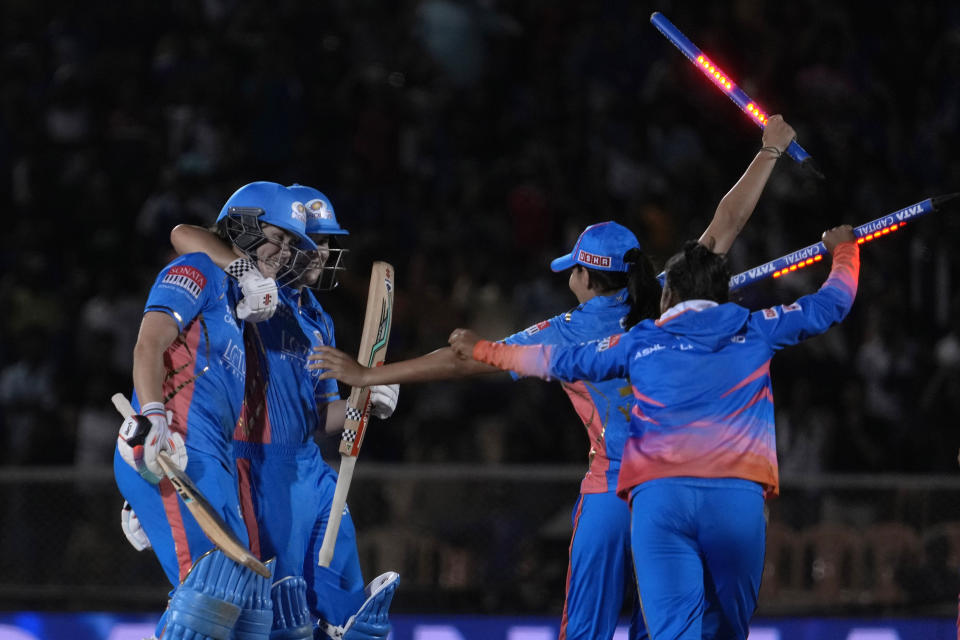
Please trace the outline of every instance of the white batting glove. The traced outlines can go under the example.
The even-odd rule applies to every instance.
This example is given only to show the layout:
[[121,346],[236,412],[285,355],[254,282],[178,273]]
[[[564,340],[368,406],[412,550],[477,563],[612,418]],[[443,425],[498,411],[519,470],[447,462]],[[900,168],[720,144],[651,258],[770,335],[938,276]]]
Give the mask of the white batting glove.
[[371,414],[381,420],[389,418],[395,410],[398,401],[399,391],[399,384],[392,384],[390,385],[375,385],[370,387]]
[[157,484],[164,475],[157,459],[159,451],[167,451],[175,465],[181,469],[185,469],[187,462],[187,453],[182,435],[171,431],[168,426],[173,414],[166,411],[164,405],[158,401],[144,404],[140,414],[129,417],[122,424],[118,438],[118,448],[123,459],[150,483]]
[[130,544],[137,552],[152,548],[151,544],[138,518],[129,503],[125,501],[121,511],[121,527],[125,536]]
[[246,258],[239,258],[228,265],[225,271],[238,280],[243,296],[236,308],[237,316],[240,320],[256,323],[269,319],[276,311],[279,300],[277,285],[274,279],[264,277],[252,261]]

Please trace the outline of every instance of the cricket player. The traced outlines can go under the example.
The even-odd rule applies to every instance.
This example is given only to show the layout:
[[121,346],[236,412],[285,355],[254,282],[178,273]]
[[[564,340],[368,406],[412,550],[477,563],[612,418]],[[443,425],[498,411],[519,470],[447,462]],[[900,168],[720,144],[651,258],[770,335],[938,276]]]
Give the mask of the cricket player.
[[667,262],[660,319],[643,321],[630,330],[584,345],[515,346],[478,340],[469,330],[455,330],[450,339],[456,353],[508,370],[549,379],[598,381],[628,377],[634,390],[629,437],[624,448],[617,493],[631,505],[631,544],[645,621],[651,637],[660,640],[745,640],[756,605],[765,551],[764,498],[779,494],[770,363],[774,352],[822,332],[845,318],[856,295],[859,270],[859,249],[850,225],[824,231],[823,242],[833,255],[832,271],[821,289],[790,304],[754,312],[727,301],[729,274],[725,259],[698,242],[691,242]]
[[[289,206],[304,213],[307,233],[319,249],[297,262],[296,277],[290,287],[280,286],[277,311],[265,321],[246,325],[243,336],[248,355],[243,409],[233,434],[241,501],[252,550],[260,558],[277,558],[271,594],[275,613],[273,632],[287,639],[313,638],[315,619],[321,631],[334,638],[386,639],[390,628],[386,613],[400,577],[389,571],[365,586],[361,574],[354,527],[348,511],[343,514],[331,567],[316,566],[336,484],[336,472],[323,460],[313,434],[340,432],[344,427],[346,402],[340,398],[336,380],[320,379],[320,372],[307,370],[307,357],[314,345],[335,345],[333,319],[320,305],[311,287],[333,289],[339,271],[343,271],[342,250],[330,244],[349,232],[338,225],[332,205],[325,195],[310,187],[295,185],[286,188]],[[202,251],[224,267],[231,258],[229,249],[203,228],[180,225],[171,232],[171,241],[179,252]],[[371,388],[372,413],[382,420],[390,416],[397,405],[398,387],[381,385]]]
[[[216,551],[161,470],[156,457],[165,450],[189,476],[241,541],[248,541],[240,516],[232,438],[242,405],[246,364],[241,321],[236,313],[241,293],[239,285],[202,253],[191,253],[175,259],[161,271],[149,293],[134,353],[133,377],[138,414],[124,421],[119,433],[114,463],[115,476],[122,495],[139,516],[137,523],[149,541],[175,591],[155,634],[160,638],[228,638],[241,619],[247,622],[272,618],[269,598],[264,602],[258,597],[269,589],[269,581]],[[316,249],[305,233],[304,213],[291,208],[282,185],[261,182],[242,186],[226,202],[217,221],[220,232],[231,241],[230,257],[254,263],[260,272],[275,278],[296,248]],[[251,311],[252,297],[241,309]],[[266,638],[254,632],[245,638]]]
[[[561,382],[590,439],[589,469],[581,484],[580,494],[572,513],[573,535],[570,546],[565,600],[559,639],[612,639],[626,595],[633,599],[630,636],[634,640],[646,637],[635,583],[633,562],[630,550],[630,514],[628,504],[616,496],[616,488],[634,400],[629,379],[622,377],[600,381],[565,379]],[[552,271],[570,271],[568,285],[580,306],[501,340],[511,345],[574,345],[620,333],[643,319],[656,317],[661,293],[653,268],[632,231],[612,221],[586,227],[569,253],[551,262]],[[762,147],[739,180],[722,199],[700,241],[718,252],[726,252],[750,217],[779,156],[796,134],[780,115],[771,117],[762,137]],[[318,347],[311,359],[316,367],[328,369],[321,377],[335,377],[351,385],[417,382],[494,372],[498,369],[473,360],[459,360],[449,347],[409,360],[370,369],[361,367],[353,357],[329,347]]]

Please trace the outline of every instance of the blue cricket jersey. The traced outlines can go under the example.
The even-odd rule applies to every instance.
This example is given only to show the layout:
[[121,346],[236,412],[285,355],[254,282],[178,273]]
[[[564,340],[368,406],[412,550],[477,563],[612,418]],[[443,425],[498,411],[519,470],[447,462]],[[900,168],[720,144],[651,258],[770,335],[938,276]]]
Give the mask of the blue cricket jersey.
[[247,388],[242,415],[234,434],[235,440],[253,445],[272,445],[295,448],[312,441],[313,433],[321,427],[318,407],[340,398],[336,380],[319,380],[320,372],[307,370],[307,358],[313,347],[321,344],[335,346],[332,320],[309,290],[293,291],[281,288],[279,305],[273,317],[263,322],[247,326],[244,336],[249,354]]
[[168,314],[182,331],[163,355],[167,376],[163,384],[164,403],[173,413],[171,429],[182,434],[189,449],[199,450],[215,457],[229,468],[233,468],[232,433],[243,402],[245,371],[245,358],[241,324],[233,314],[239,293],[234,282],[203,253],[192,253],[176,258],[161,271],[149,293],[144,312],[156,311]]
[[527,375],[568,380],[604,380],[629,375],[635,400],[617,493],[626,498],[632,488],[651,479],[670,477],[740,478],[764,485],[767,495],[777,495],[779,486],[775,446],[773,396],[768,366],[775,351],[823,332],[846,316],[856,296],[859,270],[859,248],[852,241],[835,247],[831,274],[818,292],[802,297],[794,303],[754,312],[732,303],[667,315],[656,321],[644,320],[626,333],[612,335],[592,344],[578,345],[510,346],[480,341],[473,352],[476,359]]
[[[561,383],[586,429],[590,443],[589,468],[581,484],[581,493],[602,493],[615,490],[624,446],[628,434],[630,412],[633,402],[630,383],[625,378],[594,382],[580,380]],[[502,342],[512,345],[534,345],[541,344],[574,345],[622,332],[624,319],[629,310],[627,290],[608,296],[596,296],[570,311],[539,323],[506,338]],[[510,372],[516,378],[518,374]]]

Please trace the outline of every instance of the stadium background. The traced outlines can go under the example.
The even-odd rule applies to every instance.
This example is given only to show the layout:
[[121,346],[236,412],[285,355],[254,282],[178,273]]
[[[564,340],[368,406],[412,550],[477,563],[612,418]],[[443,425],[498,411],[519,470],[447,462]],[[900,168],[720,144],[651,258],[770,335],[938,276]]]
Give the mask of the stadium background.
[[[119,532],[119,499],[108,467],[118,421],[107,400],[112,391],[129,389],[130,352],[147,287],[170,255],[168,231],[176,222],[210,223],[233,189],[256,178],[310,184],[329,194],[348,236],[350,273],[324,303],[337,320],[337,342],[350,352],[357,347],[369,261],[383,258],[397,266],[397,306],[389,357],[396,360],[440,347],[456,325],[496,338],[573,306],[565,276],[550,273],[548,260],[568,250],[587,223],[613,218],[634,228],[659,266],[683,240],[699,235],[717,203],[760,146],[758,130],[648,24],[650,11],[661,10],[770,113],[783,113],[828,177],[821,183],[784,158],[730,257],[735,272],[812,242],[829,226],[861,223],[934,195],[960,190],[960,6],[955,3],[706,2],[348,1],[67,2],[8,0],[0,5],[0,198],[6,216],[0,256],[0,609],[14,611],[158,611],[166,590],[153,557],[133,552]],[[777,357],[773,365],[784,495],[770,504],[771,532],[760,614],[954,617],[960,581],[960,482],[957,478],[960,341],[956,213],[945,210],[864,249],[860,296],[844,326]],[[350,499],[368,575],[396,568],[405,578],[393,609],[410,615],[471,613],[560,616],[571,508],[586,461],[586,437],[558,386],[503,377],[405,387],[395,417],[369,432]],[[814,268],[745,290],[742,302],[756,308],[792,299],[817,287],[825,270]]]

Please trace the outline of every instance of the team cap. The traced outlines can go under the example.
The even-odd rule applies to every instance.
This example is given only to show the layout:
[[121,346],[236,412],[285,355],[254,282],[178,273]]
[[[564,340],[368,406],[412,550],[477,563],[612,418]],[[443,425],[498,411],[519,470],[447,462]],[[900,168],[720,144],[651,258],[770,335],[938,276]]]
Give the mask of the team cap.
[[640,244],[634,233],[624,226],[612,221],[608,221],[588,226],[580,235],[571,252],[552,261],[550,267],[555,273],[571,268],[577,263],[589,268],[603,271],[627,272],[630,266],[622,260],[628,250],[634,248],[641,249]]

